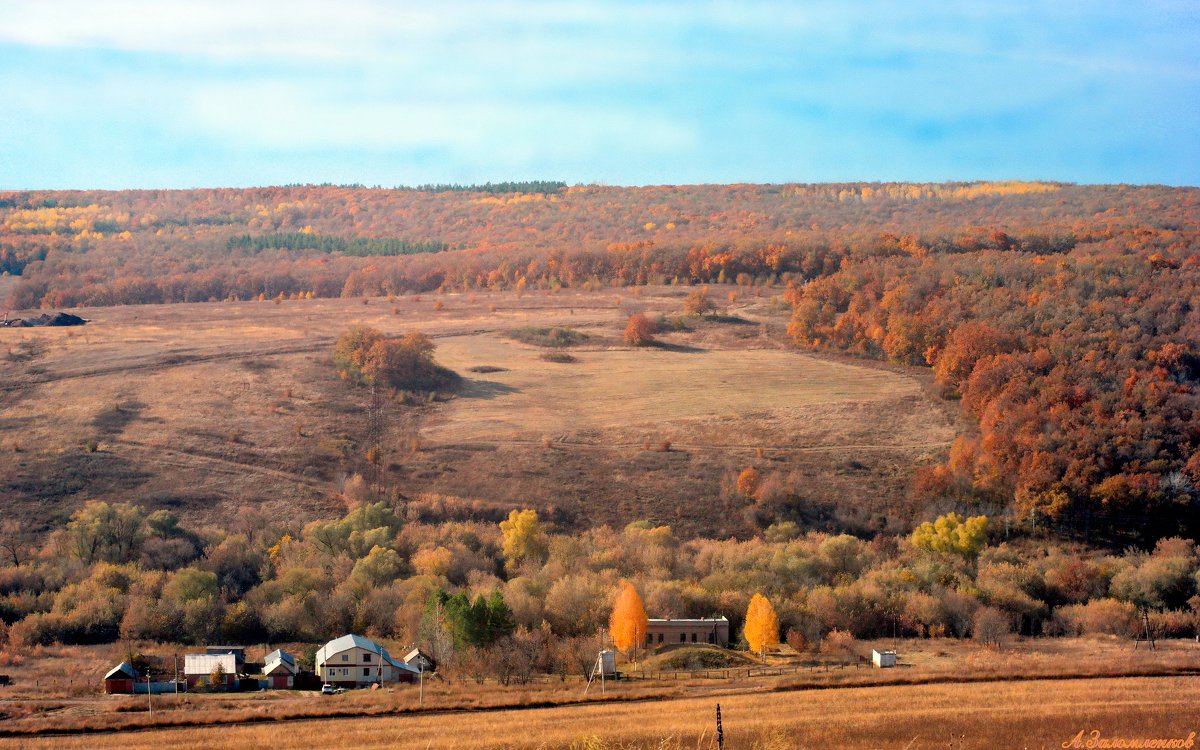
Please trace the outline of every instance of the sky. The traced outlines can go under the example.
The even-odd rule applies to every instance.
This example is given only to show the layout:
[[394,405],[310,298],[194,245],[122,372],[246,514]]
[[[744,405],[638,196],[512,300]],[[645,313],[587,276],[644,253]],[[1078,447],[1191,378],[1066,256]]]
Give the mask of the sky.
[[621,185],[747,182],[912,181],[1019,179],[1200,185],[1200,0],[1021,0],[937,2],[916,0],[677,2],[452,2],[189,0],[0,0],[0,189],[230,187],[324,182],[381,185],[543,179]]

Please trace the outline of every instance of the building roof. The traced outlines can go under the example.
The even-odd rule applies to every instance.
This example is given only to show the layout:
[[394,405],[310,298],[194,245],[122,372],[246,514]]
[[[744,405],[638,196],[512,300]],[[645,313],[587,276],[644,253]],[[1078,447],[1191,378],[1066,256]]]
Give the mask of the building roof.
[[138,675],[137,670],[128,662],[121,662],[104,676],[105,680],[116,678],[136,679]]
[[716,618],[702,618],[680,619],[665,618],[663,619],[649,618],[647,623],[664,624],[675,624],[687,626],[700,626],[724,623],[728,623],[727,618],[723,616]]
[[378,654],[383,662],[395,667],[409,671],[416,672],[415,668],[394,659],[385,648],[371,640],[362,636],[354,634],[346,634],[329,642],[316,653],[316,663],[322,663],[327,662],[331,656],[354,648],[358,648]]
[[236,675],[238,668],[236,655],[229,653],[223,654],[186,654],[184,671],[185,675],[209,675],[219,664],[227,675]]
[[278,649],[268,654],[264,659],[264,665],[263,674],[269,674],[281,666],[289,672],[296,673],[296,665],[294,657],[286,652]]

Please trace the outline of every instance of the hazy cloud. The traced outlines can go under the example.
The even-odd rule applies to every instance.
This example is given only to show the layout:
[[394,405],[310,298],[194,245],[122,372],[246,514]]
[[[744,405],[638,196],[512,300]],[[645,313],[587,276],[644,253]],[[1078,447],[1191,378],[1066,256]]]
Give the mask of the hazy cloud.
[[225,0],[0,2],[0,85],[6,93],[0,113],[0,187],[219,184],[337,180],[379,183],[540,176],[616,182],[1040,177],[1085,181],[1197,182],[1200,14],[1191,3],[883,2],[467,2],[436,5],[359,0],[250,3]]

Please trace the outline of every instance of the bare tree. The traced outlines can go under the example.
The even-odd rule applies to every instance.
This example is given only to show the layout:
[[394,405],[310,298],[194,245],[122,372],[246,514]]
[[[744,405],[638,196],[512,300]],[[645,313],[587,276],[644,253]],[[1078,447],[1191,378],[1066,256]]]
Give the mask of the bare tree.
[[0,524],[0,548],[11,561],[14,566],[19,566],[29,543],[29,535],[24,525],[15,520],[8,520]]

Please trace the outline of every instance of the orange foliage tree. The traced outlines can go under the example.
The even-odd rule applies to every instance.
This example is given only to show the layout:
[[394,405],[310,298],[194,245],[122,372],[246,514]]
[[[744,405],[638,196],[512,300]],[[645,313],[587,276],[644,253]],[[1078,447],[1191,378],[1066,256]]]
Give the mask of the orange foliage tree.
[[760,593],[756,593],[752,598],[747,609],[744,631],[744,635],[751,650],[758,653],[762,656],[769,649],[779,645],[779,624],[777,615],[769,600]]
[[642,313],[634,313],[628,320],[624,333],[624,339],[626,343],[635,346],[646,346],[655,342],[653,337],[656,332],[656,326],[654,322]]
[[758,491],[761,481],[760,473],[753,467],[746,467],[739,475],[737,481],[737,492],[747,498],[753,497]]
[[645,642],[648,624],[648,620],[641,597],[633,585],[626,580],[622,580],[614,605],[609,624],[610,634],[617,649],[621,650],[628,657]]

